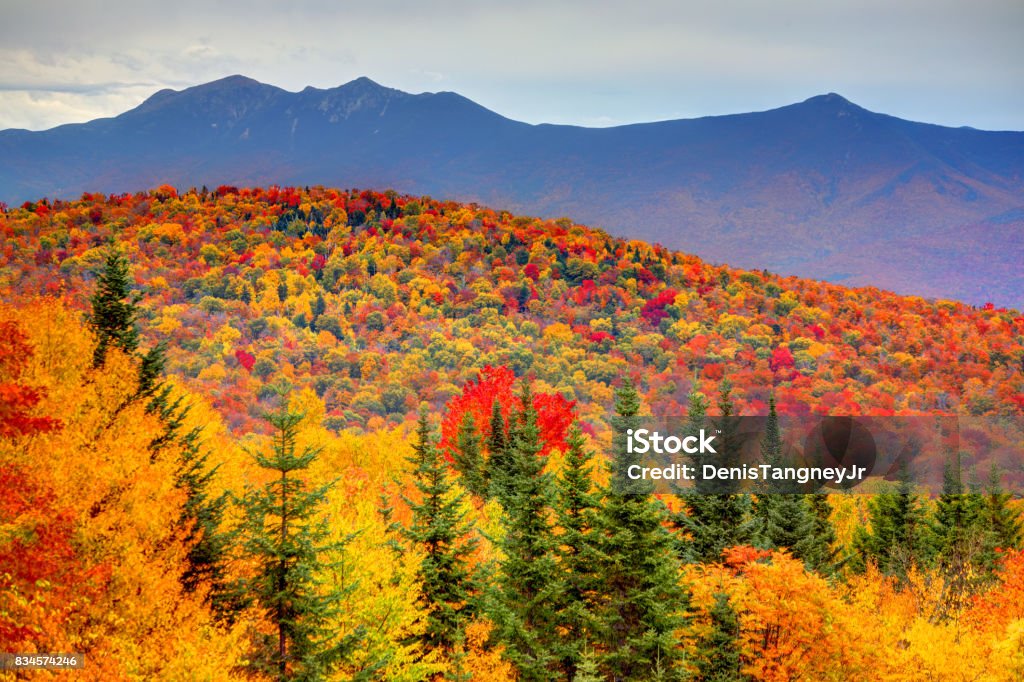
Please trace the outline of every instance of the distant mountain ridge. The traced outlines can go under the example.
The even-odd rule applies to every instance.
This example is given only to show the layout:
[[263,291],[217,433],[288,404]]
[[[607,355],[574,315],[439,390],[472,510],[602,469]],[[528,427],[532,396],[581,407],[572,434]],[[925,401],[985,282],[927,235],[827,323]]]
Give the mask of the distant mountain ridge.
[[952,128],[907,121],[864,109],[833,93],[769,111],[593,129],[512,121],[452,92],[410,94],[361,78],[336,88],[291,92],[238,75],[179,91],[162,90],[121,116],[41,131],[0,130],[0,200],[11,204],[43,197],[74,197],[85,191],[120,193],[167,183],[181,187],[268,184],[392,188],[552,217],[563,216],[605,227],[615,234],[659,242],[719,262],[858,285],[869,284],[905,293],[1024,308],[1024,133]]

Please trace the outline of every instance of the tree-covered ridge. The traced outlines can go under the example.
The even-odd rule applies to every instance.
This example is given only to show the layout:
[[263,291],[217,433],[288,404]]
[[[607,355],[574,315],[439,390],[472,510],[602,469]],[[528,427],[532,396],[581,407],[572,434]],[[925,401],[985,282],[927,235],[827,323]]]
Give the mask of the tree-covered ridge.
[[[52,298],[0,305],[0,392],[16,398],[0,417],[0,642],[13,651],[79,651],[88,661],[78,677],[88,680],[234,679],[417,680],[609,679],[728,680],[853,679],[906,680],[1019,680],[1024,626],[1024,568],[1018,506],[996,489],[967,493],[951,473],[939,500],[925,500],[900,485],[861,509],[852,495],[809,498],[810,509],[836,531],[827,542],[837,555],[857,559],[827,566],[789,550],[770,524],[755,521],[754,546],[734,546],[694,562],[695,537],[677,529],[663,503],[645,488],[627,496],[607,482],[630,460],[621,437],[645,407],[628,380],[616,392],[610,448],[598,448],[576,427],[543,459],[538,407],[525,380],[513,405],[495,407],[490,432],[455,439],[460,454],[449,468],[437,448],[434,424],[472,401],[456,401],[440,416],[423,412],[419,423],[361,433],[323,429],[324,405],[311,389],[280,399],[271,436],[232,434],[206,399],[151,371],[151,354],[118,342],[109,344],[100,367],[92,366],[101,334],[126,327],[105,324],[102,311],[87,318]],[[493,492],[473,493],[465,464],[475,462],[492,482],[500,464],[505,482]],[[473,398],[489,377],[482,377],[459,396]]]
[[536,377],[535,391],[575,401],[582,420],[602,431],[621,376],[636,375],[641,396],[656,414],[683,414],[690,391],[714,395],[724,374],[732,379],[736,413],[765,413],[773,389],[780,414],[810,409],[824,413],[880,414],[940,411],[965,414],[1020,414],[1024,409],[1024,318],[1017,311],[966,306],[718,266],[655,245],[617,239],[565,219],[545,221],[469,205],[378,192],[280,188],[177,192],[166,186],[147,193],[117,196],[87,195],[74,202],[41,201],[0,211],[0,288],[6,295],[64,292],[84,306],[111,241],[125,252],[142,299],[139,319],[145,346],[168,343],[167,369],[213,399],[235,429],[255,428],[278,383],[312,388],[325,403],[329,428],[376,428],[410,419],[421,399],[439,408],[488,365]]

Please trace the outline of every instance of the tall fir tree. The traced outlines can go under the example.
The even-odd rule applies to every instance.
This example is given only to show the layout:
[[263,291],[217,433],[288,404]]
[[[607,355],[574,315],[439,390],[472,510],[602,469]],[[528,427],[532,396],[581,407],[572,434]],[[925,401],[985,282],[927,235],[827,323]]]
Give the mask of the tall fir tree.
[[557,630],[556,606],[560,601],[551,510],[554,501],[551,475],[544,471],[544,462],[539,454],[543,446],[529,383],[524,380],[520,396],[521,407],[510,429],[507,451],[511,462],[504,505],[505,534],[501,542],[504,558],[500,565],[499,589],[493,615],[501,640],[505,644],[507,655],[524,680],[550,680],[557,662],[559,636]]
[[944,467],[943,488],[936,502],[931,526],[937,567],[944,580],[944,594],[938,613],[939,617],[946,617],[963,609],[974,590],[980,577],[972,568],[982,549],[982,532],[978,524],[981,501],[980,494],[966,491],[962,481],[960,456],[958,452],[950,455]]
[[466,494],[456,490],[432,436],[426,410],[422,408],[419,417],[414,454],[409,460],[413,467],[414,484],[419,494],[419,500],[404,498],[411,511],[411,525],[403,531],[403,536],[424,554],[418,573],[420,583],[419,601],[426,613],[426,626],[420,640],[426,652],[437,650],[450,660],[464,641],[465,626],[472,618],[476,608],[476,587],[468,558],[477,545],[463,507]]
[[467,410],[464,414],[457,433],[455,443],[450,452],[454,466],[462,476],[463,484],[468,491],[477,496],[486,499],[488,492],[487,472],[482,450],[482,440],[471,412]]
[[832,512],[832,506],[827,493],[816,492],[806,496],[806,501],[813,515],[814,527],[812,535],[812,540],[804,550],[802,558],[808,567],[824,575],[833,575],[843,562],[838,558],[838,552],[835,546],[836,540],[836,530],[831,518]]
[[1009,550],[1020,549],[1024,543],[1024,526],[1019,511],[1011,507],[1012,495],[1004,490],[1000,483],[1000,469],[994,464],[990,470],[989,479],[982,496],[977,520],[982,533],[982,550],[979,561],[989,574],[997,568],[999,561],[999,550]]
[[297,445],[298,427],[304,415],[288,411],[284,405],[267,419],[274,428],[273,445],[269,454],[251,453],[259,466],[277,475],[261,488],[248,488],[241,501],[242,521],[239,531],[241,559],[255,564],[254,574],[239,587],[271,629],[255,628],[251,634],[251,648],[245,666],[250,673],[278,680],[323,681],[357,647],[364,634],[359,630],[339,638],[331,626],[345,600],[358,586],[352,583],[342,588],[334,586],[332,575],[339,568],[346,542],[331,541],[326,519],[319,512],[330,486],[311,488],[301,476],[319,454],[319,449],[307,446],[300,450]]
[[562,647],[559,653],[560,669],[566,679],[574,680],[585,649],[592,647],[593,611],[601,591],[601,576],[596,572],[599,561],[596,521],[599,499],[593,488],[592,473],[593,453],[586,448],[585,439],[578,425],[574,423],[568,434],[564,469],[557,485],[556,512],[561,533],[558,537],[558,569],[563,585],[560,591],[561,602],[558,609],[558,627],[562,635]]
[[[693,491],[685,499],[687,510],[676,518],[676,524],[691,537],[683,546],[683,558],[703,562],[715,562],[721,560],[723,550],[728,547],[752,543],[758,525],[751,515],[750,495],[737,493],[736,482],[699,480]],[[718,408],[721,414],[712,422],[716,428],[716,453],[695,453],[691,460],[701,473],[704,463],[712,463],[720,467],[734,467],[739,465],[742,444],[731,395],[731,384],[727,378],[721,384]],[[690,430],[704,428],[704,415],[700,413],[699,418],[689,417],[686,435],[691,435]],[[691,407],[706,409],[706,402],[691,396]]]
[[979,536],[978,520],[981,504],[980,496],[976,493],[966,491],[963,483],[960,458],[958,453],[950,456],[944,466],[943,475],[943,488],[936,501],[932,526],[936,550],[942,563],[954,564],[961,566],[969,561],[973,543]]
[[508,438],[508,429],[503,415],[501,403],[496,399],[492,402],[489,426],[489,432],[486,444],[487,456],[485,475],[488,481],[490,495],[506,504],[509,494],[509,480],[512,469],[512,457],[510,453]]
[[128,260],[120,250],[112,245],[106,251],[103,269],[98,273],[96,290],[91,299],[91,313],[88,318],[89,323],[96,335],[97,341],[93,357],[93,367],[98,368],[104,365],[109,347],[117,347],[129,355],[134,354],[139,344],[138,330],[136,325],[138,294],[132,291]]
[[894,490],[880,492],[868,501],[868,525],[856,528],[852,542],[854,553],[850,563],[856,570],[863,570],[868,562],[874,562],[883,573],[903,578],[912,566],[927,563],[931,552],[930,531],[922,502],[914,490],[907,458],[901,458],[898,473],[899,478]]
[[602,671],[614,680],[649,680],[656,667],[669,677],[680,676],[681,658],[676,632],[685,625],[684,613],[689,601],[680,584],[680,566],[675,554],[672,538],[666,527],[668,512],[663,503],[652,495],[653,485],[649,480],[629,478],[629,466],[638,462],[638,455],[630,452],[627,446],[627,432],[640,426],[640,400],[634,385],[628,379],[616,393],[616,414],[613,418],[612,460],[610,466],[611,481],[598,515],[599,540],[597,569],[603,584],[601,599],[595,608],[595,637]]
[[[823,538],[818,537],[819,522],[808,502],[809,498],[803,494],[799,482],[787,479],[769,478],[759,480],[757,498],[754,504],[754,515],[759,526],[758,533],[763,544],[767,547],[787,550],[810,566],[821,558]],[[784,466],[783,441],[774,395],[769,396],[769,412],[760,446],[761,463],[776,468]]]
[[696,661],[697,674],[696,679],[702,682],[744,682],[751,678],[742,672],[741,650],[739,645],[740,627],[739,620],[729,601],[728,593],[715,593],[714,604],[709,612],[711,628],[709,632],[698,641]]
[[579,661],[574,674],[571,678],[565,678],[573,681],[571,682],[606,682],[606,678],[601,675],[596,656],[594,651],[590,649],[582,649],[580,656]]

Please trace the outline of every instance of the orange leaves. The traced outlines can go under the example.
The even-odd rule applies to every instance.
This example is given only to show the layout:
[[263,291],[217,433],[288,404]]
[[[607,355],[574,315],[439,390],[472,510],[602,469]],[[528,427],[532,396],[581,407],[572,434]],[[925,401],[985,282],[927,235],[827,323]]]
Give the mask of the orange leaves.
[[1001,565],[996,584],[988,591],[976,597],[968,615],[970,621],[988,629],[1002,629],[1012,622],[1024,619],[1024,550],[1003,551]]

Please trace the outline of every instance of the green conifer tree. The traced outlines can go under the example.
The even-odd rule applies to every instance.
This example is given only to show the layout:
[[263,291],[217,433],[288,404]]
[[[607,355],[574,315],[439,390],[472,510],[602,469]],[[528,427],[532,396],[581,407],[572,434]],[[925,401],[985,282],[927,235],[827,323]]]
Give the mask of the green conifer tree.
[[500,544],[505,557],[500,564],[499,591],[494,612],[494,621],[509,658],[524,680],[549,680],[557,663],[558,641],[556,607],[560,600],[560,582],[556,571],[555,542],[552,525],[553,485],[550,474],[544,471],[544,462],[539,454],[543,447],[529,383],[524,380],[520,397],[520,408],[514,421],[507,452],[511,461],[511,474],[508,478],[505,506],[505,534]]
[[[759,526],[758,533],[763,544],[769,548],[787,549],[796,557],[809,565],[820,558],[822,538],[818,537],[820,521],[815,515],[797,481],[785,479],[766,478],[759,481],[757,500],[754,505],[754,514]],[[769,412],[760,446],[761,462],[776,468],[784,465],[782,432],[779,423],[774,394],[769,397]]]
[[628,379],[616,393],[616,414],[613,420],[612,460],[610,464],[611,483],[598,516],[599,539],[597,572],[602,578],[602,599],[595,609],[595,634],[602,670],[614,680],[648,680],[658,666],[670,677],[679,675],[680,653],[675,632],[685,624],[683,616],[688,601],[679,581],[679,566],[671,536],[664,525],[668,517],[667,508],[652,495],[653,487],[649,480],[628,478],[628,468],[639,456],[628,451],[627,430],[638,428],[640,401],[635,387]]
[[[739,427],[731,396],[731,384],[726,378],[721,385],[718,406],[721,415],[713,421],[717,431],[715,443],[717,453],[695,453],[691,460],[698,469],[698,484],[693,492],[686,497],[687,512],[676,517],[676,524],[691,536],[689,542],[683,543],[683,557],[702,562],[713,562],[721,560],[723,550],[728,547],[752,543],[758,525],[751,515],[750,495],[737,493],[738,485],[735,481],[699,480],[704,463],[713,463],[719,467],[735,467],[739,465],[742,445],[738,431]],[[706,409],[706,401],[691,395],[691,409],[698,408],[698,416],[689,415],[686,435],[698,435],[688,431],[707,427],[701,409]]]
[[593,610],[601,593],[601,577],[595,572],[599,559],[597,552],[598,541],[596,525],[596,513],[599,507],[599,499],[593,488],[591,465],[594,454],[586,448],[584,436],[578,425],[574,424],[568,433],[565,466],[557,485],[556,508],[558,523],[562,531],[558,539],[558,568],[563,585],[560,591],[561,601],[558,612],[559,630],[562,634],[562,646],[559,654],[561,671],[567,679],[574,679],[585,649],[591,645],[593,626]]
[[907,458],[900,458],[899,479],[894,490],[880,492],[868,501],[868,526],[856,529],[853,539],[854,556],[850,560],[856,570],[863,570],[868,562],[874,562],[883,573],[903,578],[912,565],[920,565],[927,562],[930,552],[929,532],[923,504],[914,491]]
[[508,431],[500,402],[496,398],[491,407],[491,415],[489,425],[489,433],[486,445],[488,456],[485,471],[489,486],[489,494],[505,504],[509,494],[509,478],[511,474],[512,466],[508,440]]
[[211,496],[210,487],[218,467],[210,467],[208,460],[210,454],[202,449],[199,441],[200,429],[195,428],[178,438],[182,452],[176,482],[177,486],[185,491],[186,495],[179,522],[186,531],[185,540],[188,547],[187,566],[181,577],[182,587],[191,592],[205,588],[205,599],[219,620],[232,622],[239,608],[240,596],[234,593],[227,579],[226,563],[232,536],[221,528],[229,499],[227,494]]
[[579,661],[574,676],[570,678],[573,682],[605,682],[606,678],[601,675],[598,665],[596,656],[593,650],[585,649],[582,650]]
[[426,627],[420,638],[425,651],[438,650],[450,659],[464,640],[464,628],[474,615],[476,588],[468,559],[477,544],[463,509],[465,494],[457,491],[449,476],[446,465],[436,447],[428,421],[426,407],[420,413],[417,429],[417,438],[410,461],[414,468],[414,484],[419,493],[419,501],[404,498],[412,513],[412,524],[403,531],[404,538],[423,552],[423,559],[418,572],[420,583],[419,601],[427,615]]
[[937,566],[945,584],[944,596],[938,615],[944,617],[960,610],[974,590],[979,576],[973,570],[973,565],[981,550],[983,534],[978,524],[981,501],[980,494],[965,491],[961,476],[961,464],[958,452],[948,459],[944,467],[943,489],[937,500],[931,526]]
[[93,361],[93,368],[101,367],[105,361],[108,349],[112,346],[118,347],[131,356],[139,346],[138,330],[136,326],[138,294],[132,291],[128,260],[118,248],[110,246],[106,252],[103,269],[97,276],[97,287],[91,299],[92,312],[87,320],[97,336],[97,344],[94,350]]
[[1024,540],[1024,527],[1019,512],[1009,505],[1013,497],[1000,486],[1000,469],[994,464],[990,471],[989,479],[982,496],[978,517],[978,523],[982,533],[982,549],[979,561],[988,573],[993,571],[998,567],[999,555],[997,550],[1002,549],[1007,550],[1020,549]]
[[467,490],[473,494],[483,498],[487,498],[488,490],[487,473],[482,451],[482,440],[471,412],[466,410],[459,426],[454,447],[450,450],[454,465],[461,474],[463,484]]
[[245,666],[250,673],[275,679],[312,681],[326,679],[361,641],[363,633],[358,630],[340,638],[331,626],[347,596],[358,587],[354,583],[339,589],[332,584],[331,573],[339,568],[345,542],[332,542],[325,518],[319,512],[330,486],[311,488],[300,475],[317,457],[319,450],[308,446],[298,450],[297,433],[302,416],[283,407],[267,419],[274,428],[273,446],[269,454],[251,453],[258,465],[276,473],[275,479],[259,488],[248,488],[241,501],[243,520],[238,532],[242,559],[255,562],[255,574],[241,585],[240,593],[248,596],[250,606],[256,609],[272,627],[272,631],[254,631],[251,636],[252,646]]
[[801,557],[808,567],[825,575],[832,575],[842,564],[837,555],[837,551],[835,547],[836,535],[835,527],[831,519],[832,507],[827,494],[818,492],[806,496],[806,501],[813,515],[814,527],[810,541],[803,550]]
[[698,642],[697,651],[697,679],[703,682],[743,682],[751,678],[742,673],[741,653],[738,643],[740,632],[739,620],[729,601],[728,595],[724,593],[714,594],[715,602],[709,613],[711,620],[711,631]]

